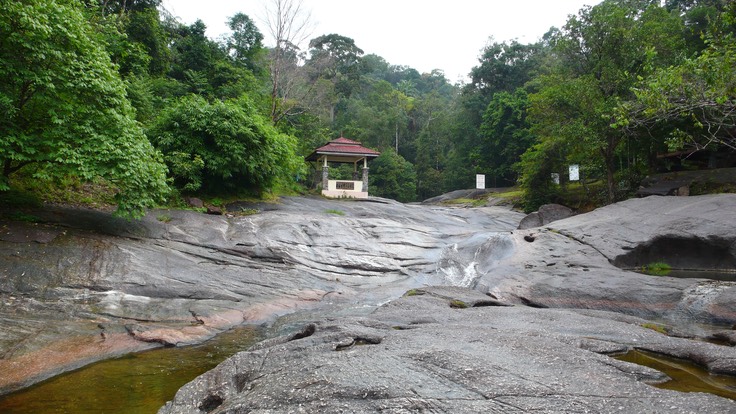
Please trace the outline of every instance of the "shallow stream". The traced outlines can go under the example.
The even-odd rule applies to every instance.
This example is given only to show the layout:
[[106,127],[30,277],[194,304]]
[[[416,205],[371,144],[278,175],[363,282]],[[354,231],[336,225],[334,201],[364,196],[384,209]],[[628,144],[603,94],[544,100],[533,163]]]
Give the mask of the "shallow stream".
[[211,369],[230,356],[249,347],[263,338],[264,330],[251,326],[243,326],[222,334],[201,345],[178,348],[162,348],[95,363],[74,371],[57,376],[26,389],[0,397],[0,414],[40,414],[63,413],[88,414],[140,414],[155,413],[167,401],[171,400],[179,388],[199,375]]

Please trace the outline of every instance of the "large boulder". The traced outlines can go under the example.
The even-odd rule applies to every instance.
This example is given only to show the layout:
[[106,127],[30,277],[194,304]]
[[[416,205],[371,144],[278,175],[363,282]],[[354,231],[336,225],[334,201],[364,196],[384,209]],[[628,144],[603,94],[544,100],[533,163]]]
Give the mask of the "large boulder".
[[[508,248],[514,253],[489,262],[467,257],[456,262],[454,269],[466,269],[472,264],[473,282],[469,285],[505,300],[542,307],[603,309],[648,318],[664,319],[688,328],[698,329],[694,322],[730,325],[736,324],[736,282],[646,275],[625,269],[657,256],[658,261],[680,264],[695,263],[736,267],[736,195],[725,194],[693,197],[651,197],[629,200],[548,224],[545,228],[534,228],[506,234]],[[469,240],[458,246],[459,251],[476,250],[483,240]],[[703,255],[715,251],[715,255]],[[669,249],[657,246],[668,245]],[[668,253],[666,257],[657,253]]]
[[555,221],[570,217],[574,214],[573,210],[568,207],[557,204],[547,204],[539,207],[538,211],[529,214],[521,220],[517,229],[527,229],[544,226]]

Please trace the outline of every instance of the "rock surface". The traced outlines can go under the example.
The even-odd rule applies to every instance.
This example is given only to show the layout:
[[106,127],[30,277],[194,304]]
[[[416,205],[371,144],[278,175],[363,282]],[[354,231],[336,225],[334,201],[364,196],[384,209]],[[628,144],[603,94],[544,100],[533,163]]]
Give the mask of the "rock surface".
[[241,217],[214,216],[184,211],[153,211],[141,221],[120,220],[102,212],[52,207],[32,212],[43,224],[0,222],[0,395],[94,361],[157,346],[195,344],[242,323],[259,324],[298,309],[319,308],[336,304],[361,306],[382,303],[417,285],[445,283],[444,277],[435,272],[436,262],[448,245],[463,240],[478,231],[502,231],[514,228],[522,215],[503,208],[455,209],[430,206],[409,206],[381,199],[366,202],[332,201],[319,198],[287,198],[276,204],[240,207],[260,213]]
[[723,413],[736,411],[736,402],[713,395],[662,390],[646,384],[662,382],[667,377],[655,370],[610,358],[606,353],[633,349],[677,349],[694,356],[708,355],[707,361],[723,372],[736,373],[736,349],[667,336],[639,326],[642,321],[602,312],[531,308],[524,306],[504,307],[475,291],[457,288],[435,287],[419,290],[381,307],[368,317],[330,320],[307,325],[300,333],[267,341],[236,355],[180,389],[175,398],[160,410],[158,414],[213,413],[268,413],[307,412],[331,413],[364,412],[400,413],[411,412],[455,413],[501,412],[506,413],[546,412],[647,413]]
[[[659,240],[680,240],[679,244],[665,257],[642,257],[640,262],[662,261],[684,265],[699,263],[703,251],[715,251],[724,268],[736,269],[736,194],[690,197],[652,197],[630,200],[601,208],[589,213],[554,222],[545,227],[499,235],[514,253],[493,261],[467,257],[457,262],[457,268],[472,267],[476,277],[467,285],[506,301],[540,307],[597,309],[614,311],[645,318],[660,319],[700,334],[694,322],[732,326],[736,320],[736,282],[651,276],[624,270],[614,265],[630,264],[638,260],[630,254],[648,251],[641,248]],[[466,251],[481,248],[479,244],[468,241],[457,250]]]
[[[157,346],[195,344],[242,323],[264,323],[286,314],[294,314],[291,327],[313,314],[315,322],[327,315],[362,315],[412,289],[441,284],[469,288],[458,300],[484,304],[485,315],[461,324],[463,318],[482,309],[451,309],[456,320],[421,302],[400,314],[392,302],[369,317],[321,322],[310,337],[308,329],[301,340],[272,346],[295,346],[320,340],[324,332],[372,328],[358,340],[345,342],[345,351],[380,349],[382,344],[354,346],[397,335],[400,343],[431,350],[430,338],[456,338],[457,346],[468,348],[468,365],[482,367],[488,354],[508,355],[525,341],[506,335],[501,343],[476,342],[472,335],[497,320],[513,331],[515,318],[539,326],[563,319],[571,331],[562,332],[586,343],[584,348],[604,352],[627,349],[634,341],[611,341],[595,332],[607,332],[609,324],[629,318],[663,321],[678,336],[731,338],[727,331],[736,323],[736,282],[647,276],[622,269],[667,252],[666,260],[729,267],[736,263],[736,195],[688,197],[652,197],[627,201],[528,230],[515,230],[523,215],[504,208],[450,208],[428,205],[405,205],[385,200],[333,201],[317,198],[285,198],[280,204],[229,204],[228,210],[255,214],[243,216],[215,216],[183,211],[152,212],[142,221],[130,222],[99,212],[52,208],[34,213],[44,224],[0,223],[0,387],[0,394],[100,359]],[[524,393],[490,398],[479,403],[459,390],[444,399],[469,412],[478,404],[490,410],[490,401],[514,401],[508,410],[525,410],[536,405],[566,412],[566,393],[577,386],[556,387],[521,369],[517,369],[548,393],[526,398]],[[646,403],[626,402],[643,410],[660,399],[682,408],[686,399],[722,407],[706,396],[651,393],[645,385],[620,386],[632,395],[641,395]],[[541,355],[571,352],[581,365],[597,366],[600,357],[541,339],[523,358],[508,360],[545,362]],[[359,375],[337,370],[335,376],[365,393],[381,369],[356,365],[352,366]],[[732,372],[722,347],[701,347],[697,357],[714,371]],[[648,344],[694,359],[690,344],[660,335]],[[622,398],[615,392],[610,400],[597,393],[579,403],[593,411]],[[406,404],[411,394],[390,394],[377,402]],[[287,381],[299,366],[295,360],[289,370],[277,373],[270,381]],[[436,373],[455,379],[450,362],[437,363]],[[414,329],[394,330],[408,313],[413,315]],[[428,394],[418,407],[429,410],[442,398]],[[391,355],[380,353],[362,357],[390,362]],[[617,329],[610,337],[640,338]],[[442,344],[440,355],[429,355],[430,360],[452,352]],[[362,411],[357,399],[345,412]],[[602,386],[616,390],[620,383],[614,379]],[[699,323],[724,325],[713,330],[703,329]],[[319,400],[298,400],[313,408]],[[421,333],[416,342],[404,331]],[[327,343],[314,342],[318,349],[333,347]],[[433,291],[430,297],[453,296]],[[587,327],[576,337],[577,325]],[[698,263],[705,252],[716,252]],[[216,395],[205,406],[216,406]]]
[[547,204],[539,207],[538,211],[529,214],[521,220],[518,229],[528,229],[543,226],[558,220],[564,219],[570,217],[574,214],[573,210],[568,207],[557,204]]

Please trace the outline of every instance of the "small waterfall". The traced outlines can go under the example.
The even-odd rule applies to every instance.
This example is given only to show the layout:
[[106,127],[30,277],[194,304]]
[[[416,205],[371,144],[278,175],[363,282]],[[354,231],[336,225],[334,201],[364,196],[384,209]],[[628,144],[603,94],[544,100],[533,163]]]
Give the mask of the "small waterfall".
[[437,266],[437,273],[445,279],[448,284],[455,286],[474,288],[480,278],[493,268],[498,261],[511,255],[513,251],[513,241],[508,233],[478,233],[461,242],[446,246],[442,251]]

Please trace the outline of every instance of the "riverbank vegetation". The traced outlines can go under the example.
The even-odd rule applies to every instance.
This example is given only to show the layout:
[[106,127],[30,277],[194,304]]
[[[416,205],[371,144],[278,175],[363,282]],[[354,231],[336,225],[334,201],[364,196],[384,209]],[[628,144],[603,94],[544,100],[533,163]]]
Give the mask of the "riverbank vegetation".
[[[57,192],[94,188],[93,194],[106,194],[85,204],[115,204],[120,214],[137,217],[148,207],[174,202],[185,195],[208,197],[258,196],[281,191],[308,191],[317,185],[316,168],[304,162],[304,155],[340,134],[383,152],[371,166],[371,194],[409,201],[425,199],[454,189],[474,187],[475,174],[485,174],[488,187],[521,186],[524,208],[530,210],[572,191],[580,194],[580,204],[610,203],[629,196],[648,173],[669,168],[694,168],[697,163],[732,166],[736,140],[736,3],[724,0],[607,0],[571,13],[564,27],[552,28],[535,43],[489,40],[466,82],[452,83],[440,69],[425,74],[365,52],[350,38],[337,34],[304,33],[302,21],[298,0],[271,0],[277,13],[267,31],[274,37],[268,47],[254,19],[241,13],[227,18],[231,32],[216,40],[208,38],[201,20],[187,26],[170,15],[158,0],[16,0],[0,10],[0,191],[24,189],[55,201],[66,198]],[[569,164],[579,165],[580,183],[570,183],[567,172]]]

